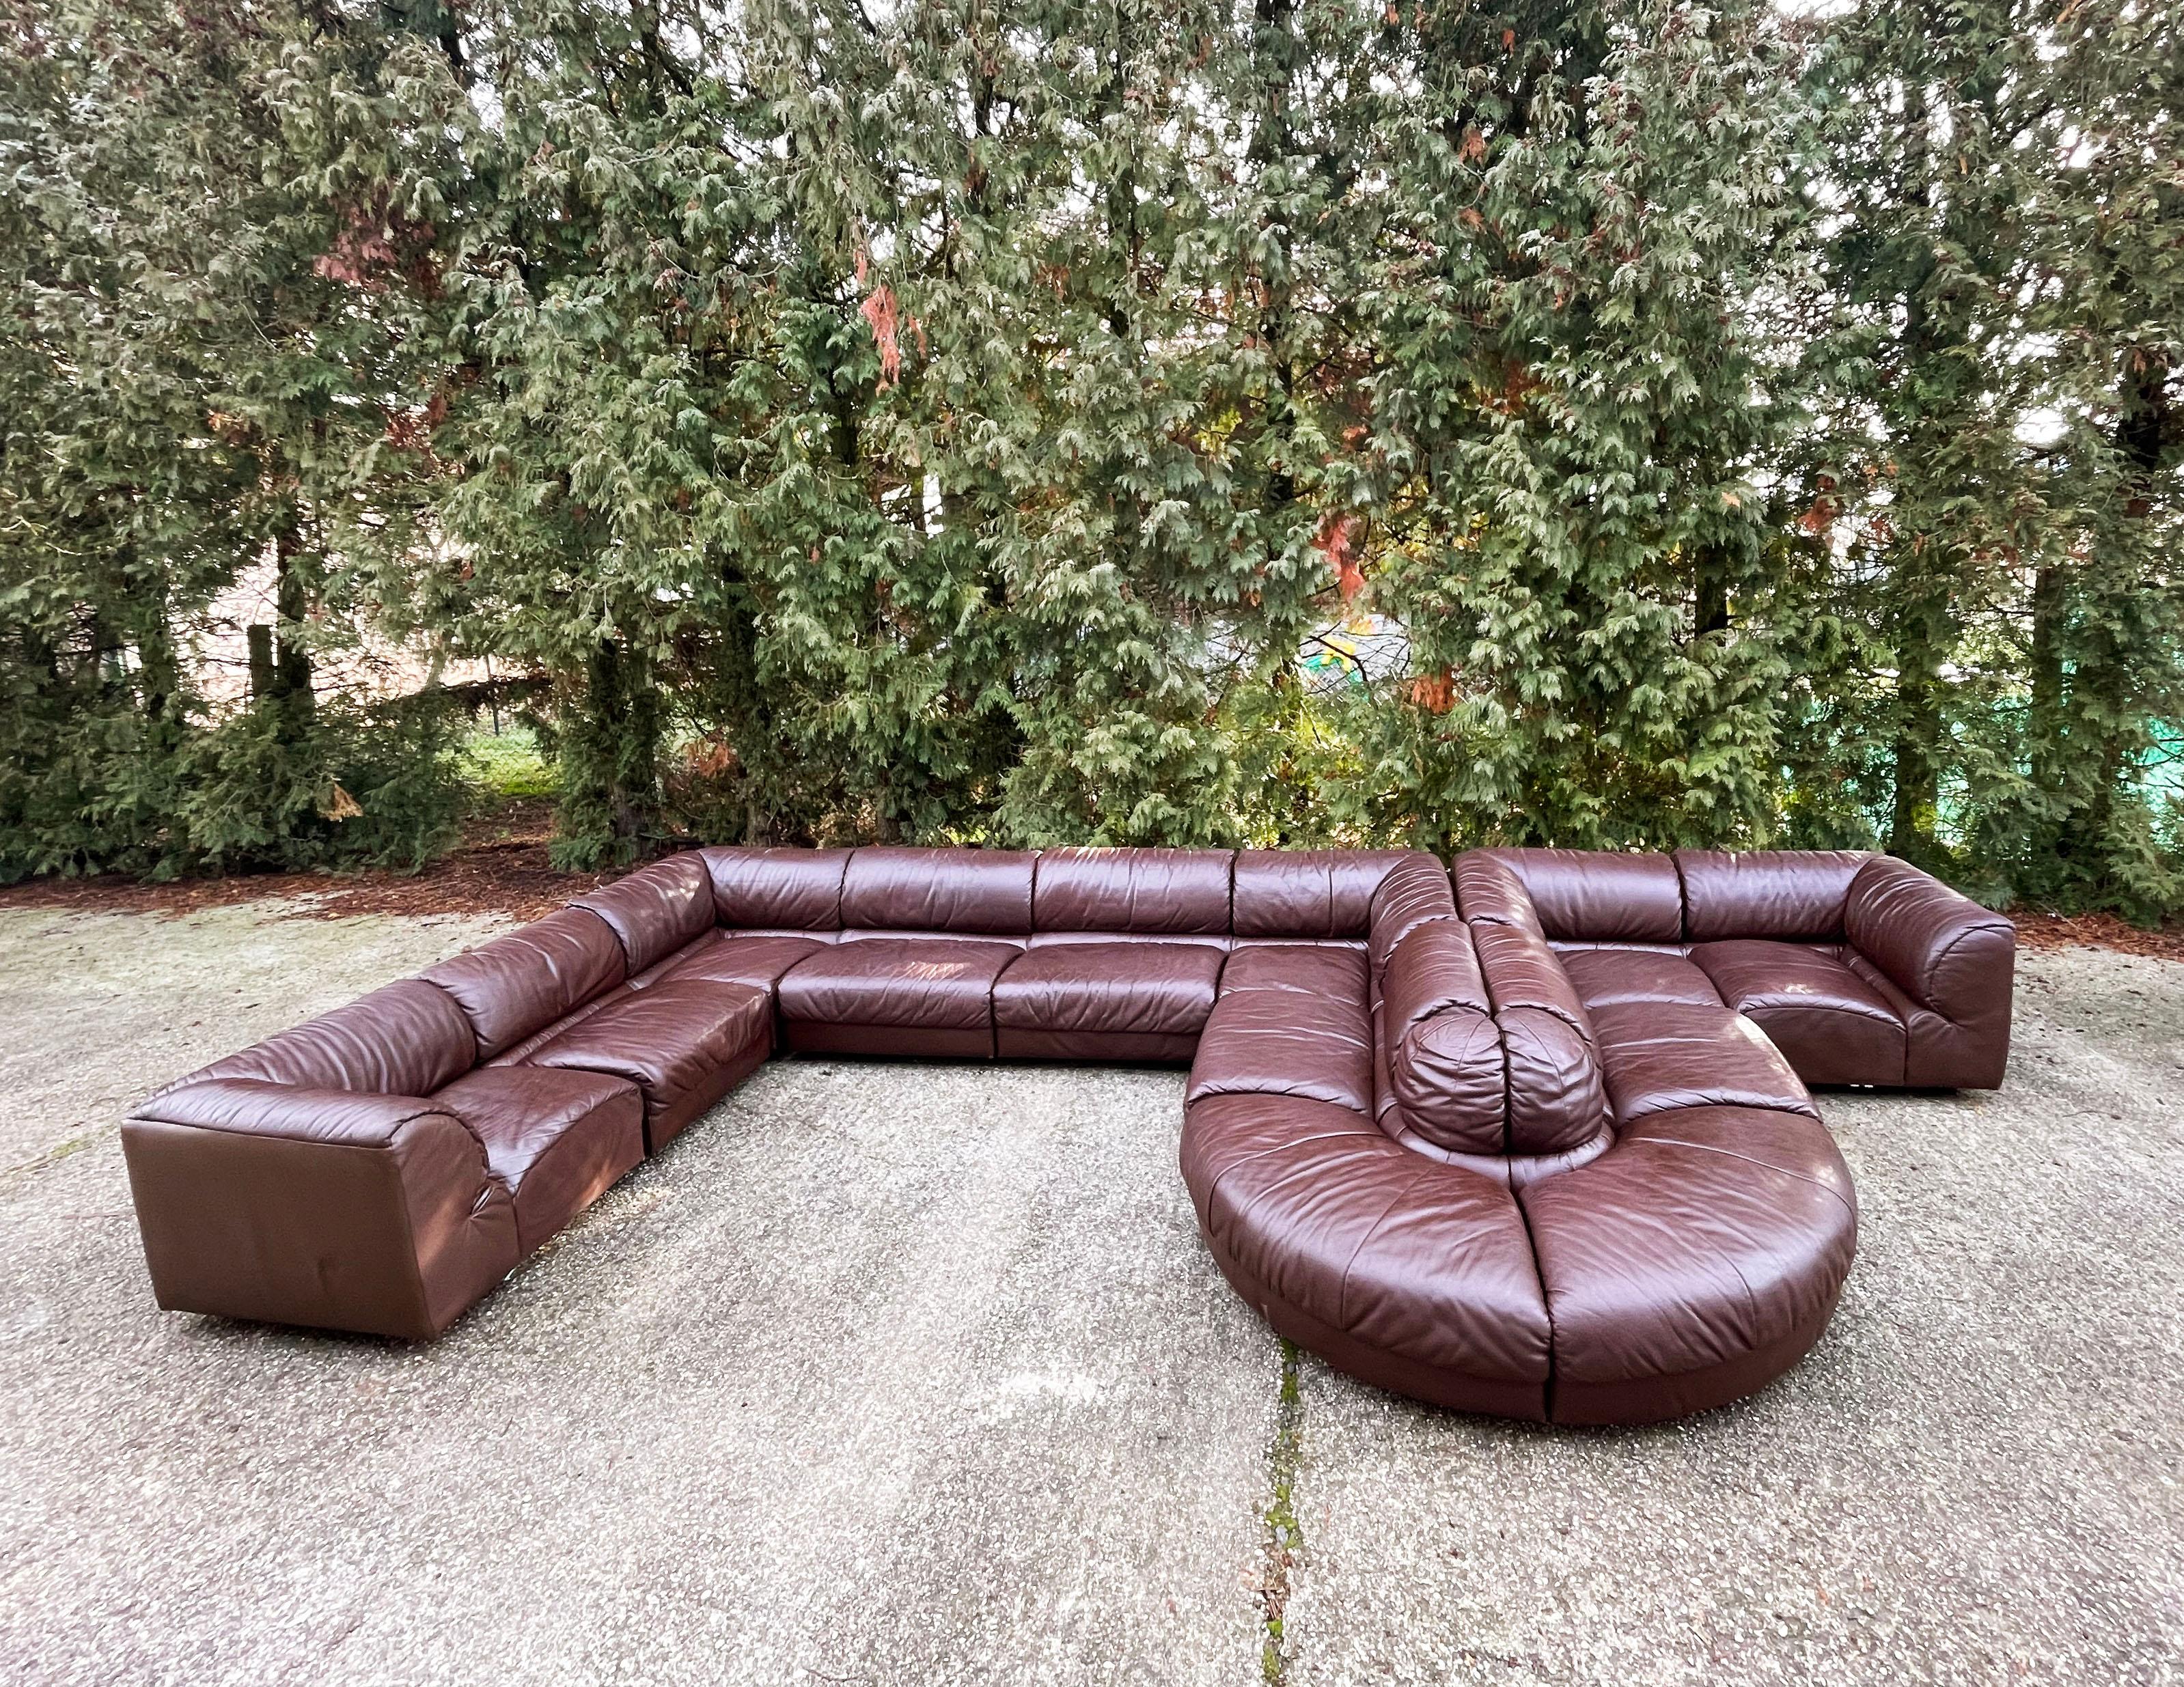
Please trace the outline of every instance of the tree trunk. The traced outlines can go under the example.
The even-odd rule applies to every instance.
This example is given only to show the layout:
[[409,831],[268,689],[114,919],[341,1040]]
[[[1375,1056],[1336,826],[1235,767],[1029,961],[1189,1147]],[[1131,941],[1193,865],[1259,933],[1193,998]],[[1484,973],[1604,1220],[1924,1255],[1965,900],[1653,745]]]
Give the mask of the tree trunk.
[[563,734],[559,758],[562,788],[553,855],[557,865],[579,869],[626,865],[639,858],[661,834],[658,763],[660,723],[657,698],[648,665],[616,640],[604,639],[588,657],[577,720]]
[[303,635],[311,604],[311,586],[303,556],[302,518],[292,510],[276,534],[276,615],[272,665],[266,695],[282,706],[286,717],[298,728],[308,721],[315,708],[313,666]]

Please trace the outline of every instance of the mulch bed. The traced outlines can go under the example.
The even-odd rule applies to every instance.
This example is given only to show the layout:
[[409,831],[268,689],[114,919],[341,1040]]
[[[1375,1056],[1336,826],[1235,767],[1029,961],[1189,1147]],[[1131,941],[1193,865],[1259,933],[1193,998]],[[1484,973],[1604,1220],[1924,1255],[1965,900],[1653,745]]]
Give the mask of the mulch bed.
[[38,880],[0,889],[0,908],[47,908],[72,911],[123,911],[176,916],[270,898],[302,899],[288,917],[343,918],[355,916],[500,913],[526,921],[550,912],[571,898],[617,875],[558,871],[548,862],[552,804],[545,799],[517,802],[471,817],[462,842],[440,860],[415,872],[371,870],[347,872],[259,873],[153,883],[120,876]]
[[2109,913],[2065,916],[2019,910],[2011,912],[2023,948],[2047,949],[2085,946],[2172,960],[2184,960],[2184,921],[2173,921],[2154,929],[2139,927]]
[[[154,884],[122,877],[42,880],[0,889],[0,908],[47,908],[75,911],[121,911],[179,915],[270,898],[303,899],[291,917],[338,918],[371,914],[499,913],[525,920],[538,917],[616,875],[563,872],[552,868],[547,856],[552,822],[551,801],[526,799],[471,818],[462,843],[443,859],[416,872],[289,873],[248,874]],[[2024,947],[2042,949],[2086,947],[2184,961],[2184,920],[2147,930],[2107,914],[2064,916],[2020,910],[2012,912]]]

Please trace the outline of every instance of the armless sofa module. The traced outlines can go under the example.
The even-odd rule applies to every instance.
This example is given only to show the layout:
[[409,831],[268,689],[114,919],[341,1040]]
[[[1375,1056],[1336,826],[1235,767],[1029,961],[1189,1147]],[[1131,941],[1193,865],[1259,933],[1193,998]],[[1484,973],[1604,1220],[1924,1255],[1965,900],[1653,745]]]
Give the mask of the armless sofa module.
[[1996,1088],[2007,1065],[2014,938],[2013,926],[1897,859],[1852,852],[1635,855],[1493,849],[1443,861],[1406,851],[872,849],[704,849],[664,859],[527,926],[193,1072],[138,1105],[123,1130],[131,1189],[155,1294],[167,1309],[415,1339],[435,1337],[622,1175],[666,1145],[774,1053],[1189,1064],[1180,1164],[1206,1245],[1229,1283],[1280,1333],[1366,1382],[1451,1408],[1567,1423],[1641,1423],[1691,1413],[1748,1395],[1790,1367],[1825,1329],[1853,1256],[1857,1208],[1848,1174],[1806,1087]]

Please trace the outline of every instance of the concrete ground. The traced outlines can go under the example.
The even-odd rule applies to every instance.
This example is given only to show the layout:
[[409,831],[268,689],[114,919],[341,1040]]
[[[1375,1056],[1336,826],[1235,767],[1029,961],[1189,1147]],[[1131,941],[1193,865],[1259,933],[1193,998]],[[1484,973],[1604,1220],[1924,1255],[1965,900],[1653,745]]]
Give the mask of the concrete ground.
[[[1253,1683],[2164,1683],[2184,1666],[2184,965],[2079,950],[2026,957],[2010,1088],[1996,1096],[1821,1098],[1861,1189],[1861,1254],[1832,1331],[1791,1376],[1753,1400],[1675,1427],[1603,1434],[1519,1428],[1422,1409],[1291,1360],[1203,1255],[1173,1162],[1182,1078],[1168,1072],[785,1063],[767,1068],[430,1349],[235,1325],[155,1311],[137,1251],[115,1126],[129,1100],[192,1066],[476,939],[488,921],[291,919],[263,903],[181,918],[0,910],[0,1678],[36,1682]],[[1284,1502],[1301,1539],[1278,1551],[1267,1518]]]

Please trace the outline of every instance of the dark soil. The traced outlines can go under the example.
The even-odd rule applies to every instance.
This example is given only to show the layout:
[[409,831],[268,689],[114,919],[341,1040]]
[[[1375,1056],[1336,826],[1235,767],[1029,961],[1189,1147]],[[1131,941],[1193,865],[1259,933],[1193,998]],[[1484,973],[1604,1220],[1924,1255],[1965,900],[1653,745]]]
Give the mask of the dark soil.
[[519,919],[535,918],[616,875],[560,871],[547,859],[553,819],[550,799],[517,799],[468,819],[462,841],[444,857],[415,872],[370,869],[350,872],[261,873],[154,883],[119,876],[43,879],[0,889],[0,908],[41,908],[177,915],[268,898],[314,898],[295,909],[295,917],[341,918],[368,914],[504,913]]
[[2137,927],[2114,915],[2103,913],[2065,916],[2019,910],[2011,912],[2022,946],[2030,949],[2092,948],[2169,960],[2184,960],[2184,921],[2173,920],[2153,929]]

